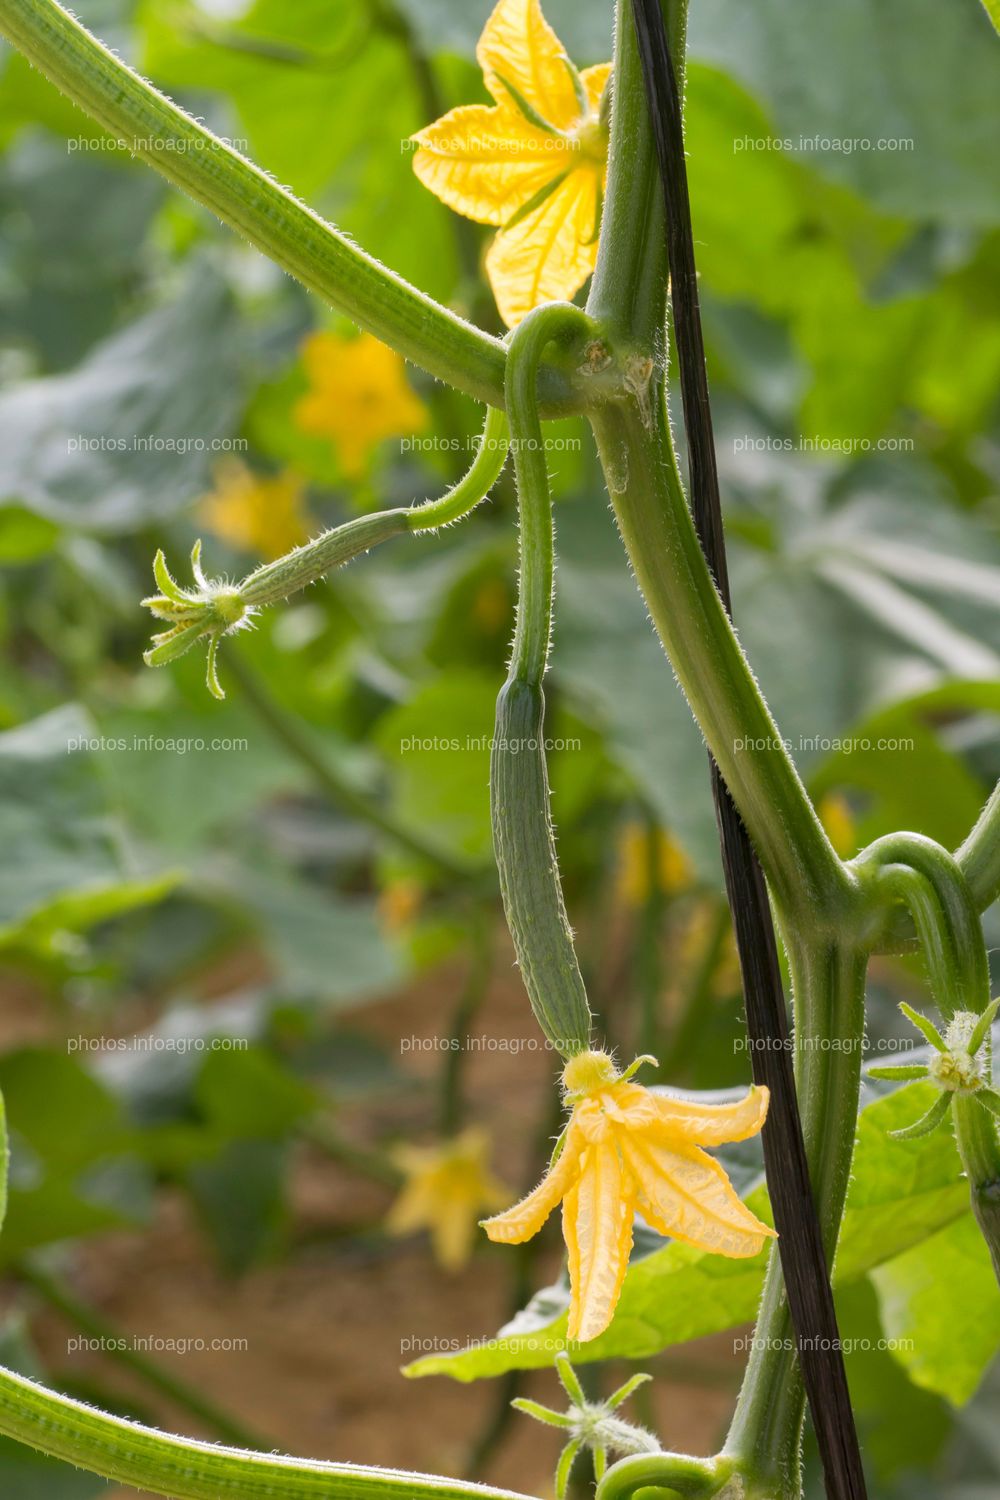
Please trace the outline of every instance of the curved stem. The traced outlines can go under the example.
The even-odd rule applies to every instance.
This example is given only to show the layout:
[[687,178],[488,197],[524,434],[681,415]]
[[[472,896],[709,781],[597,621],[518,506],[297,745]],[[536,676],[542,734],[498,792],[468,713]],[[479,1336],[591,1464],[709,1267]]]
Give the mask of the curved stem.
[[661,384],[655,377],[648,397],[595,407],[590,414],[620,531],[650,615],[690,706],[752,838],[781,912],[790,918],[803,912],[822,930],[834,931],[853,892],[851,882],[822,828],[727,617],[693,527],[676,464]]
[[998,782],[979,819],[967,838],[956,852],[956,858],[968,883],[971,894],[979,910],[985,910],[1000,894],[1000,782]]
[[520,566],[516,621],[508,675],[499,695],[490,776],[493,840],[504,906],[523,980],[536,1019],[553,1047],[567,1058],[589,1046],[592,1018],[565,908],[552,826],[544,734],[544,679],[551,637],[554,548],[552,507],[537,399],[537,377],[542,354],[554,341],[574,351],[577,362],[594,331],[584,311],[567,303],[552,303],[531,312],[509,337],[506,395],[517,486]]
[[[313,292],[425,370],[470,395],[494,405],[502,404],[505,355],[502,343],[461,319],[362,251],[251,162],[187,114],[115,56],[53,0],[0,0],[0,32],[70,99],[143,160],[233,228]],[[541,395],[555,405],[574,403],[570,384],[555,371],[546,372],[540,382]]]
[[[902,832],[879,840],[862,853],[854,865],[874,902],[902,901],[910,912],[920,938],[935,1001],[947,1021],[958,1010],[981,1014],[991,1000],[989,964],[976,902],[957,859],[927,837]],[[955,1096],[952,1111],[957,1146],[970,1187],[972,1208],[1000,1282],[1000,1141],[996,1120],[973,1096]]]
[[676,1497],[680,1500],[695,1500],[717,1494],[719,1489],[735,1470],[736,1465],[724,1459],[703,1460],[671,1453],[655,1453],[630,1456],[614,1464],[598,1485],[595,1500],[629,1500],[638,1492],[656,1496],[658,1500]]
[[914,833],[896,833],[875,841],[853,863],[874,918],[880,918],[887,902],[903,902],[914,921],[927,965],[935,1000],[947,1021],[957,1009],[981,1013],[990,999],[989,966],[978,910],[956,858],[932,840]]
[[0,1431],[6,1436],[113,1481],[176,1500],[313,1500],[525,1500],[524,1496],[506,1490],[430,1476],[347,1464],[315,1462],[226,1448],[171,1435],[99,1411],[0,1368]]

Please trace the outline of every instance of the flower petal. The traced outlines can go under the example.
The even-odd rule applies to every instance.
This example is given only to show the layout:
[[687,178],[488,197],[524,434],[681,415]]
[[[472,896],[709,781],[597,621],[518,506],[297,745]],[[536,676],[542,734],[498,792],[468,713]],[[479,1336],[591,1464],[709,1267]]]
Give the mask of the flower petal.
[[418,148],[412,167],[422,183],[452,209],[477,222],[501,225],[547,183],[574,163],[573,145],[531,126],[509,101],[500,107],[476,105],[460,106],[414,135]]
[[757,1219],[738,1197],[720,1163],[693,1146],[670,1150],[649,1138],[641,1139],[631,1136],[622,1138],[622,1150],[639,1188],[638,1210],[659,1233],[734,1259],[756,1255],[774,1231]]
[[634,1214],[634,1188],[625,1174],[614,1138],[588,1147],[579,1179],[567,1195],[563,1210],[563,1224],[568,1253],[571,1295],[567,1334],[570,1340],[590,1341],[598,1336],[610,1324],[626,1272],[631,1245]]
[[486,265],[495,298],[503,321],[512,328],[535,307],[549,300],[570,300],[592,271],[596,262],[597,243],[593,237],[598,207],[598,173],[582,167],[570,173],[563,183],[532,213],[507,230],[498,232],[487,254]]
[[655,1096],[657,1120],[661,1128],[656,1134],[660,1142],[670,1147],[692,1144],[713,1146],[745,1140],[759,1132],[766,1119],[769,1103],[769,1090],[765,1087],[753,1087],[743,1099],[734,1104],[706,1105],[661,1095]]
[[570,129],[578,119],[579,109],[563,46],[543,16],[539,0],[499,0],[482,33],[477,48],[477,56],[487,87],[499,104],[509,100],[510,96],[500,79],[507,79],[550,124],[560,129]]
[[563,1151],[535,1189],[505,1212],[485,1220],[482,1225],[490,1241],[506,1243],[521,1243],[533,1237],[540,1229],[549,1215],[572,1187],[579,1170],[580,1150],[575,1145],[575,1131],[571,1123]]
[[602,96],[613,67],[613,63],[609,62],[588,67],[582,70],[580,75],[592,110],[596,113],[599,108]]

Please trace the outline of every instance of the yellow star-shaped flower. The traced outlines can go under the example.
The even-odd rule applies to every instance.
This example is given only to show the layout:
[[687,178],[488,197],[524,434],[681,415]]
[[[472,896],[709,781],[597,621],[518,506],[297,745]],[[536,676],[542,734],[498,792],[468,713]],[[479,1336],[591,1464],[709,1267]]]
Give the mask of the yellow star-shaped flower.
[[610,62],[578,71],[544,18],[538,0],[499,0],[481,35],[476,54],[495,105],[460,106],[416,134],[414,168],[420,180],[446,204],[467,218],[500,227],[486,257],[487,271],[502,319],[511,328],[541,302],[571,298],[594,269],[606,173],[607,133],[600,105],[611,70]]
[[307,337],[300,352],[310,387],[293,408],[293,419],[302,432],[332,440],[344,472],[350,479],[363,476],[370,454],[379,443],[392,436],[408,436],[426,428],[428,412],[407,383],[403,358],[367,332],[351,338],[322,332]]
[[300,477],[288,470],[269,476],[255,473],[239,460],[232,459],[217,466],[213,490],[203,497],[198,511],[206,527],[219,537],[240,549],[256,553],[269,562],[281,557],[305,541],[308,534],[308,519],[304,508],[303,483]]
[[736,1193],[720,1163],[700,1148],[748,1139],[762,1128],[768,1108],[768,1090],[756,1087],[738,1104],[711,1106],[656,1095],[629,1080],[644,1058],[620,1075],[607,1053],[589,1050],[569,1059],[563,1077],[572,1112],[561,1151],[538,1187],[512,1208],[484,1222],[490,1240],[517,1244],[534,1236],[561,1200],[571,1288],[567,1337],[589,1342],[610,1324],[626,1273],[637,1211],[658,1233],[731,1258],[753,1257],[775,1232],[751,1214]]
[[434,1147],[401,1147],[394,1157],[404,1174],[404,1184],[386,1220],[388,1232],[402,1236],[424,1228],[430,1229],[436,1261],[447,1270],[459,1269],[468,1261],[480,1213],[507,1205],[512,1196],[489,1169],[489,1138],[483,1130],[472,1128]]

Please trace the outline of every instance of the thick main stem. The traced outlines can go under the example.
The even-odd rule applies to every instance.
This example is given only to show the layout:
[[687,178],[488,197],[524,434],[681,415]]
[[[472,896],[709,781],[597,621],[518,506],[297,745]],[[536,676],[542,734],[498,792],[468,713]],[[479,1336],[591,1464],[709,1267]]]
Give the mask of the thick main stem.
[[655,627],[702,732],[752,838],[780,910],[788,916],[808,912],[810,923],[835,927],[852,893],[851,884],[818,820],[732,629],[699,545],[675,463],[661,383],[655,376],[646,399],[597,406],[591,417],[612,502],[627,552]]
[[[827,1261],[832,1267],[848,1188],[858,1105],[863,1037],[865,955],[854,948],[824,939],[790,941],[789,954],[795,1004],[795,1069],[810,1177],[813,1182]],[[771,1500],[799,1500],[801,1493],[800,1464],[805,1398],[796,1345],[779,1257],[772,1251],[747,1370],[725,1452],[745,1466],[760,1486],[756,1493]]]

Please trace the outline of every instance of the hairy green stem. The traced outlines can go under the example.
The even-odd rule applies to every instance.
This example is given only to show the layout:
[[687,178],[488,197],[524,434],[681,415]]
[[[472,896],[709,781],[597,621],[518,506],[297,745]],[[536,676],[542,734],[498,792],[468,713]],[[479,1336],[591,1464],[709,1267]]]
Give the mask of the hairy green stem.
[[[848,1187],[858,1106],[863,1038],[865,955],[848,944],[798,935],[788,945],[796,1019],[794,1038],[796,1075],[806,1150],[828,1263],[832,1266]],[[805,1397],[779,1256],[772,1250],[745,1378],[725,1449],[755,1481],[748,1495],[768,1496],[768,1500],[800,1500],[801,1436],[805,1417]]]
[[956,858],[968,883],[974,901],[980,911],[985,910],[1000,894],[1000,783],[998,783],[972,831],[956,853]]
[[[990,972],[976,899],[957,859],[930,839],[913,833],[899,833],[880,839],[863,852],[854,865],[876,912],[888,902],[904,902],[917,930],[935,1000],[945,1020],[951,1020],[957,1010],[981,1014],[990,1002]],[[1000,1282],[1000,1138],[995,1117],[972,1096],[955,1095],[952,1111],[956,1142],[969,1185],[973,1210]]]
[[220,1447],[163,1433],[105,1413],[55,1393],[19,1375],[0,1369],[0,1433],[113,1481],[176,1500],[342,1500],[525,1500],[524,1496],[498,1488],[398,1471],[336,1463],[315,1462]]
[[552,1046],[566,1058],[589,1047],[592,1018],[565,908],[558,867],[550,809],[544,734],[544,679],[550,646],[554,568],[553,516],[537,397],[537,376],[543,352],[554,342],[575,350],[578,362],[594,328],[584,312],[568,303],[552,303],[529,314],[510,337],[507,371],[507,407],[517,484],[520,570],[515,629],[508,675],[499,695],[490,776],[493,840],[505,912],[532,1010]]
[[[478,330],[363,252],[242,155],[186,113],[114,55],[53,0],[0,0],[0,33],[68,97],[136,155],[230,226],[313,292],[431,374],[494,406],[502,405],[505,354],[502,342]],[[540,375],[540,395],[556,407],[574,405],[572,386],[559,372],[550,370]]]
[[626,550],[655,627],[694,714],[751,835],[780,911],[790,919],[799,914],[820,930],[834,930],[852,894],[852,886],[817,817],[730,624],[699,545],[676,466],[661,381],[655,374],[644,397],[596,406],[591,416],[608,487]]

